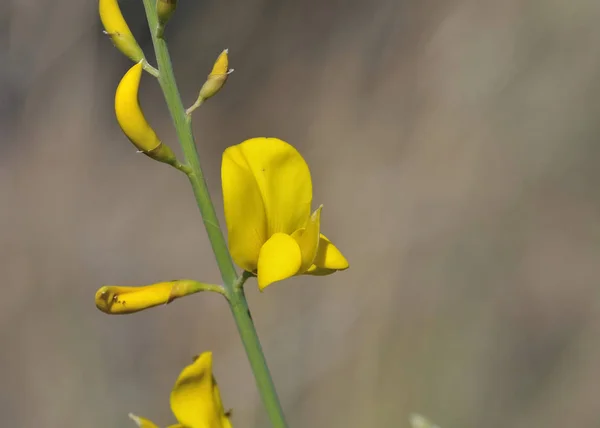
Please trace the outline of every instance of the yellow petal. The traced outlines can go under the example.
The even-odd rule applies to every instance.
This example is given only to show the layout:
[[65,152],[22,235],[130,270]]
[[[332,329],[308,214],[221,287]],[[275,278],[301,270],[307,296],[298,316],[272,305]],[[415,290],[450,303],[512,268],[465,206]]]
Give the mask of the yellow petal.
[[179,423],[190,428],[224,428],[223,421],[225,417],[219,393],[212,374],[212,352],[204,352],[193,363],[185,368],[179,376],[171,393],[170,401],[172,410]]
[[261,247],[258,263],[258,267],[257,278],[260,291],[274,282],[279,281],[293,276],[300,270],[302,259],[301,251],[296,240],[289,235],[281,233],[276,233]]
[[320,240],[320,215],[322,208],[322,204],[311,216],[308,220],[305,228],[296,231],[291,235],[296,241],[300,248],[302,256],[302,261],[300,269],[298,270],[298,274],[301,274],[308,270],[313,264],[313,262],[317,254],[318,247]]
[[129,418],[133,420],[137,425],[138,427],[143,428],[157,428],[159,427],[149,420],[135,415],[133,413],[129,413]]
[[135,62],[138,62],[144,58],[144,54],[135,39],[121,13],[117,0],[99,0],[99,13],[101,20],[106,32],[111,38],[115,47]]
[[256,271],[260,249],[267,239],[267,219],[262,197],[251,170],[239,146],[233,146],[224,151],[222,162],[222,183],[225,219],[228,231],[228,238],[230,253],[236,264],[247,271]]
[[[227,149],[224,157],[233,157],[237,158],[236,168],[230,168],[225,175],[239,175],[244,177],[234,181],[245,180],[252,176],[254,182],[252,186],[257,187],[263,202],[267,223],[267,238],[278,232],[290,235],[295,231],[303,227],[310,214],[310,206],[312,198],[312,186],[310,172],[306,163],[296,149],[284,141],[274,138],[267,138],[261,137],[251,139]],[[224,189],[224,199],[231,199],[234,194]],[[234,207],[241,211],[245,208],[243,204],[237,203]],[[232,208],[234,203],[230,200],[225,202]]]
[[[348,262],[341,252],[322,234],[320,235],[318,250],[317,254],[313,262],[316,268],[336,270],[343,270],[348,268],[349,266]],[[308,273],[312,273],[310,269]]]
[[228,62],[228,49],[224,49],[218,57],[214,64],[209,76],[227,75],[229,71]]
[[231,415],[231,410],[225,412],[223,407],[219,390],[217,383],[213,376],[214,387],[213,394],[215,402],[218,408],[220,408],[223,412],[220,419],[221,420],[222,428],[232,428],[232,424],[231,424],[229,416]]
[[177,280],[174,281],[158,283],[150,285],[133,287],[129,286],[103,286],[96,292],[95,301],[97,308],[108,314],[128,314],[137,312],[152,307],[169,303],[177,298],[215,287],[214,285],[206,284],[191,280]]

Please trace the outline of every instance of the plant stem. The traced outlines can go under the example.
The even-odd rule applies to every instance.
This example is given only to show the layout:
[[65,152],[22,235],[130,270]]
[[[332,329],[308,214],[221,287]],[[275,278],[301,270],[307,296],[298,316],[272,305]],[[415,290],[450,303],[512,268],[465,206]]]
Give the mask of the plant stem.
[[144,59],[142,63],[142,66],[145,71],[157,78],[159,77],[159,73],[158,70],[151,65],[150,65],[146,59]]
[[272,424],[276,428],[286,428],[287,424],[264,356],[242,287],[249,275],[243,274],[238,277],[216,214],[201,168],[190,121],[186,119],[186,113],[176,83],[166,41],[156,35],[157,18],[154,0],[143,0],[154,47],[159,73],[158,79],[174,124],[189,169],[187,173],[224,283],[225,292],[242,341],[246,351],[263,402]]

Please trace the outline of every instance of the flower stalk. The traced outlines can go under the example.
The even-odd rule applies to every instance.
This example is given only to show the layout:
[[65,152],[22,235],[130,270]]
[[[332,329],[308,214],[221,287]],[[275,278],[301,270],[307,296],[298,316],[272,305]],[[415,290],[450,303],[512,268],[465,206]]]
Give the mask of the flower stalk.
[[[191,122],[186,114],[176,83],[166,42],[153,31],[152,37],[159,73],[158,80],[164,95],[186,162],[186,172],[193,190],[223,281],[224,290],[256,380],[259,391],[272,425],[276,428],[286,428],[287,424],[253,323],[242,285],[250,275],[244,273],[238,276],[217,217],[201,168],[191,126]],[[158,25],[156,6],[156,0],[143,0],[149,27],[154,30]]]

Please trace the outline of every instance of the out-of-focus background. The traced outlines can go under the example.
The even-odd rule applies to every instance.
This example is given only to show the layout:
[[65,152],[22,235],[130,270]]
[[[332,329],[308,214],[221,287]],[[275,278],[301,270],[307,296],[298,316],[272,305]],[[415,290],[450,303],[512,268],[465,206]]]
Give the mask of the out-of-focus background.
[[[193,123],[207,179],[221,213],[220,158],[223,149],[253,136],[277,136],[297,146],[312,169],[316,204],[324,203],[323,228],[350,259],[351,270],[324,278],[300,277],[258,292],[253,281],[246,286],[257,326],[291,427],[407,427],[410,412],[423,413],[444,428],[600,427],[600,53],[600,2],[593,0],[540,0],[208,1],[181,3],[166,32],[185,104],[191,104],[219,51],[228,47],[234,72],[223,91],[197,111]],[[7,427],[129,427],[128,411],[149,417],[162,426],[175,422],[168,406],[168,394],[181,368],[200,352],[211,349],[226,406],[233,408],[235,427],[265,427],[268,423],[226,303],[217,295],[198,295],[132,316],[110,317],[94,308],[93,293],[103,284],[132,285],[185,277],[215,282],[220,278],[187,181],[176,171],[138,154],[117,127],[113,110],[113,90],[130,64],[102,34],[95,1],[4,0],[0,5],[0,423]],[[146,114],[162,138],[176,148],[174,133],[157,83],[146,74],[140,99]],[[153,62],[141,0],[126,0],[120,3],[133,31]]]

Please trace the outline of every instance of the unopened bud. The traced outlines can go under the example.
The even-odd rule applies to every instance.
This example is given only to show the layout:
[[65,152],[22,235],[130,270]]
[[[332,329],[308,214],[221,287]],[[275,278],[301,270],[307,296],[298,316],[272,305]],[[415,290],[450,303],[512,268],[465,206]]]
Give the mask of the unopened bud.
[[138,93],[142,72],[142,64],[141,62],[131,67],[123,77],[117,88],[115,96],[115,113],[119,124],[124,133],[140,152],[158,161],[174,165],[179,165],[175,155],[167,145],[163,144],[147,121],[140,107],[138,99]]
[[163,36],[165,26],[176,9],[177,5],[177,0],[157,0],[156,5],[156,9],[158,18],[158,22],[157,37],[162,38]]
[[228,49],[225,49],[219,56],[214,64],[213,68],[206,81],[201,88],[199,95],[199,99],[205,100],[215,95],[224,85],[229,75],[234,70],[228,68]]
[[144,57],[143,51],[138,44],[130,30],[120,10],[117,0],[99,0],[99,14],[106,34],[109,35],[115,47],[125,55],[135,62],[141,61]]
[[95,303],[98,309],[108,314],[129,314],[160,305],[167,304],[178,298],[206,290],[219,291],[218,286],[206,284],[191,280],[178,280],[134,287],[128,286],[103,286],[96,292],[95,299]]

